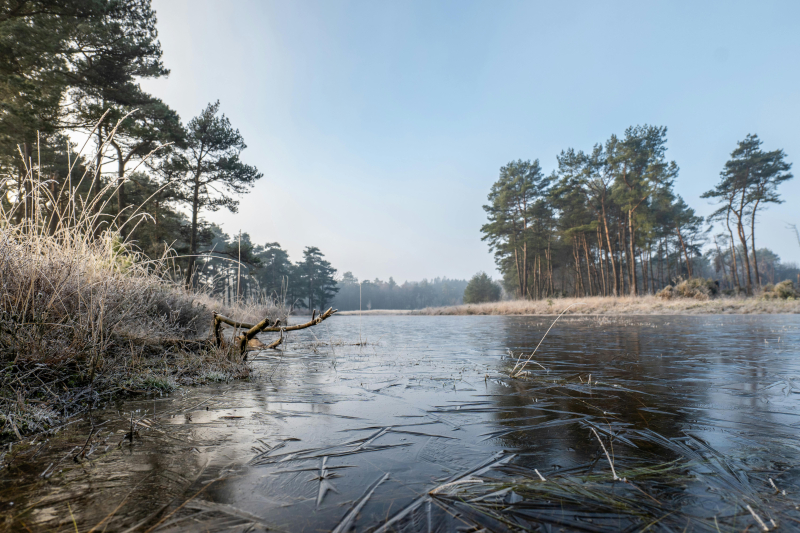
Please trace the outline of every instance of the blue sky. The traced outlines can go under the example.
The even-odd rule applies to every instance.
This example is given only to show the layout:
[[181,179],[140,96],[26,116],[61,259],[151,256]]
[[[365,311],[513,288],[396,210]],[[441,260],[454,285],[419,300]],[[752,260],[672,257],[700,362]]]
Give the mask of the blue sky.
[[[655,124],[669,127],[668,157],[681,167],[675,190],[702,215],[714,210],[700,195],[713,186],[728,155],[747,133],[758,133],[767,149],[784,148],[790,162],[800,161],[800,30],[800,2],[573,2],[253,1],[153,0],[169,78],[144,82],[144,86],[179,112],[185,122],[215,99],[249,144],[242,157],[266,175],[241,202],[239,214],[217,213],[207,216],[230,232],[246,231],[259,243],[278,241],[296,261],[306,245],[318,246],[340,272],[351,271],[359,278],[409,280],[440,276],[466,278],[480,270],[494,273],[494,262],[478,230],[486,219],[481,207],[501,165],[515,159],[538,159],[547,173],[555,167],[557,153],[569,147],[585,150],[634,124]],[[785,223],[800,223],[800,181],[799,177],[782,188],[786,203],[764,211],[756,230],[757,245],[770,247],[786,261],[800,261],[800,248]]]

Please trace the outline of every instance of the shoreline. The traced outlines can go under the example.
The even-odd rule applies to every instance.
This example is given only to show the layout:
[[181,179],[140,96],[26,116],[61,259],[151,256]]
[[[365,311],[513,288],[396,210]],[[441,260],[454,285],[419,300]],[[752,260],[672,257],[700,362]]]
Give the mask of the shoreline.
[[361,311],[357,310],[347,311],[340,311],[335,314],[339,315],[349,316],[368,315],[408,315],[417,314],[417,310],[404,310],[382,309],[374,309],[372,310],[365,310]]
[[556,316],[562,313],[572,316],[634,316],[657,315],[675,316],[680,315],[717,315],[726,314],[735,315],[758,314],[800,314],[800,299],[779,300],[775,299],[726,297],[704,300],[677,298],[666,300],[649,295],[635,297],[625,296],[616,298],[610,297],[562,298],[539,300],[516,300],[442,307],[432,307],[414,310],[387,310],[377,309],[361,311],[339,311],[339,315],[395,315],[440,316],[494,315],[517,316]]

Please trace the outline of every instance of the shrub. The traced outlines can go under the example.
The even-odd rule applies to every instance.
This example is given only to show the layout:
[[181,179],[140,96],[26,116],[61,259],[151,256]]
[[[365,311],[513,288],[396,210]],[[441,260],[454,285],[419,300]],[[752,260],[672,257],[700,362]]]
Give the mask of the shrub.
[[472,277],[464,291],[463,302],[467,304],[499,301],[501,296],[501,287],[495,282],[484,272],[479,272]]
[[701,278],[692,278],[680,281],[674,286],[667,286],[655,295],[662,299],[669,300],[675,298],[690,298],[698,300],[706,300],[717,295],[719,291],[719,287],[714,280]]
[[794,299],[799,296],[791,280],[784,280],[774,285],[769,284],[764,287],[762,295],[764,299]]

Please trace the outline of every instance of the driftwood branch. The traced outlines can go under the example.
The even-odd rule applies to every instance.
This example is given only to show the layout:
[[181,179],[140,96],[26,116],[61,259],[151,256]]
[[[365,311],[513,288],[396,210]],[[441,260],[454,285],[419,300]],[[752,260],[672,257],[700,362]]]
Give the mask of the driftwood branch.
[[312,319],[307,323],[280,327],[280,320],[276,320],[274,323],[270,324],[270,319],[266,318],[257,324],[251,324],[237,321],[216,313],[214,313],[214,324],[213,329],[214,341],[218,347],[222,346],[223,340],[221,330],[222,324],[226,324],[236,328],[245,329],[245,333],[236,337],[235,342],[243,355],[246,351],[248,346],[258,333],[265,332],[280,332],[282,337],[265,347],[269,349],[275,348],[282,343],[284,331],[294,331],[304,329],[318,324],[338,311],[330,307],[328,310],[316,317],[316,310],[312,310]]
[[284,338],[283,336],[283,332],[281,332],[280,337],[272,343],[267,346],[266,345],[266,349],[275,349],[282,343]]
[[328,310],[316,317],[312,317],[312,320],[307,323],[283,327],[266,327],[261,331],[265,332],[294,331],[304,329],[316,325],[320,323],[334,314],[338,311],[330,307]]

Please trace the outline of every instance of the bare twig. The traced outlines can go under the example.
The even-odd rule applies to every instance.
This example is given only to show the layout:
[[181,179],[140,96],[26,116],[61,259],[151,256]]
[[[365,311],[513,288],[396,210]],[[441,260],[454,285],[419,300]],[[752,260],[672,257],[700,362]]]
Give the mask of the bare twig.
[[596,430],[592,427],[590,427],[591,431],[595,434],[606,456],[612,472],[614,480],[620,480],[615,471],[613,463],[607,450],[602,440]]

